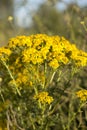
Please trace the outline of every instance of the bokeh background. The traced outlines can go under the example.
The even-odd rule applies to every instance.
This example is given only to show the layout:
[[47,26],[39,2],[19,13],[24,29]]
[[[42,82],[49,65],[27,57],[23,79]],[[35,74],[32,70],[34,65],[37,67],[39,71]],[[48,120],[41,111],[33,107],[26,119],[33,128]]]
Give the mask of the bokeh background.
[[[0,0],[0,46],[8,45],[7,44],[10,38],[15,37],[19,35],[28,35],[40,33],[44,33],[50,35],[58,35],[62,37],[63,36],[67,39],[72,43],[75,43],[78,48],[83,50],[87,52],[87,0]],[[71,83],[72,87],[77,88],[84,89],[82,88],[87,89],[87,67],[86,67],[82,70],[80,70],[79,74],[74,78],[73,79]],[[75,121],[76,121],[74,126],[72,125],[74,130],[87,130],[87,103],[85,107],[86,108],[83,108],[80,114]],[[64,115],[64,119],[66,123],[66,121],[68,110],[68,106],[67,104],[71,103],[75,105],[75,110],[78,106],[78,104],[74,104],[66,95],[66,102],[61,103],[60,108],[62,107],[62,115]],[[61,95],[61,87],[62,89],[65,84],[65,82],[69,77],[70,72],[69,68],[67,72],[64,76],[62,80],[63,81],[60,85],[59,91],[58,91]],[[57,130],[57,128],[61,129],[61,125],[59,121],[59,125],[57,122],[55,127],[54,125],[54,130]],[[69,97],[73,90],[72,88],[69,88],[68,95],[69,95]],[[77,127],[81,122],[82,126],[78,129]],[[74,107],[73,106],[71,109],[72,113],[74,109]],[[68,69],[64,67],[64,72],[65,72],[65,68],[66,70]],[[65,104],[64,108],[61,106]],[[19,99],[18,97],[18,101],[19,103]],[[56,76],[55,79],[56,81]]]
[[18,35],[29,35],[39,33],[45,33],[49,35],[58,35],[63,36],[72,42],[76,44],[77,44],[78,47],[86,51],[87,49],[87,32],[84,28],[83,24],[80,23],[83,22],[84,22],[86,27],[87,23],[87,0],[0,0],[0,46],[2,46],[8,43],[9,38],[14,37]]

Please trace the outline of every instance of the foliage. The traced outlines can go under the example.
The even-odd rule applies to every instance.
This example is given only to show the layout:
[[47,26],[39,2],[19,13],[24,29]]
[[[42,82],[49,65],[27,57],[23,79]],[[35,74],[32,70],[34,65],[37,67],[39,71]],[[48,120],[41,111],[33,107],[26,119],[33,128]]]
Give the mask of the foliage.
[[87,47],[86,45],[87,35],[86,37],[87,33],[84,29],[82,24],[81,26],[81,21],[84,21],[85,25],[87,22],[87,16],[86,11],[87,13],[87,8],[85,7],[81,8],[76,4],[72,3],[68,5],[66,9],[61,11],[57,8],[57,5],[53,6],[49,4],[45,3],[44,2],[34,14],[33,16],[33,20],[31,24],[29,32],[32,34],[33,33],[45,33],[49,35],[56,35],[63,36],[70,40],[71,41],[76,43],[78,47],[79,48],[80,48],[86,51]]
[[[78,129],[81,128],[85,130],[85,126],[83,127],[84,119],[80,123],[80,119],[81,109],[85,106],[87,94],[86,90],[80,90],[79,92],[80,87],[75,84],[76,79],[78,82],[77,74],[81,69],[87,66],[87,53],[83,51],[78,49],[75,45],[71,43],[63,37],[55,36],[49,36],[45,34],[36,34],[38,35],[24,36],[18,36],[14,38],[11,38],[6,46],[0,48],[0,85],[1,89],[0,90],[0,121],[1,129],[12,130],[49,130],[54,129],[68,130],[76,128]],[[81,98],[81,103],[77,98],[77,97]],[[84,91],[84,94],[81,92]],[[82,99],[85,97],[85,100]]]
[[[81,8],[75,3],[67,5],[67,9],[60,11],[57,7],[58,2],[62,0],[48,0],[41,5],[34,13],[34,11],[28,12],[27,7],[26,9],[28,14],[27,17],[32,17],[32,23],[26,28],[21,28],[17,26],[17,20],[14,15],[15,13],[15,6],[19,8],[24,6],[27,1],[21,1],[15,5],[13,0],[0,0],[0,10],[1,14],[0,19],[0,35],[1,37],[0,42],[0,46],[7,43],[7,39],[16,35],[44,33],[51,35],[51,36],[44,35],[19,36],[10,40],[8,44],[4,47],[0,48],[0,130],[39,130],[44,130],[42,129],[51,130],[87,130],[87,107],[86,103],[87,97],[87,71],[86,62],[87,54],[84,52],[82,52],[87,50],[87,8],[85,7]],[[83,51],[76,48],[76,46],[72,43],[76,43],[77,47],[83,50]],[[71,43],[67,40],[63,37],[65,37],[71,41]],[[52,36],[53,35],[60,35],[58,36]],[[79,97],[80,101],[77,99]]]
[[[62,32],[64,36],[65,31],[64,33],[63,31],[67,28],[64,26],[65,22],[62,16],[62,12],[61,14],[54,6],[47,5],[47,3],[45,3],[41,5],[35,14],[34,14],[32,23],[30,28],[32,32],[39,33],[46,33],[51,35],[53,34],[57,34],[61,35]],[[52,25],[56,24],[55,25],[55,26]],[[62,25],[61,23],[62,21]]]

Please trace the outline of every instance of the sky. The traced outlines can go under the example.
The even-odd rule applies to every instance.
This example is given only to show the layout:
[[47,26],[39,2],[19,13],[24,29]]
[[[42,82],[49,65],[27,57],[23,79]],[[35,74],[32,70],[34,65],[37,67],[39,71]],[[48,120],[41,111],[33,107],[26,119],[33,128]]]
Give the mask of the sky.
[[[31,16],[32,18],[33,13],[37,10],[39,5],[43,3],[43,2],[47,0],[28,0],[27,1],[27,3],[24,5],[20,7],[22,8],[19,8],[20,4],[24,1],[25,1],[27,0],[14,0],[16,1],[14,1],[15,7],[15,13],[16,21],[18,25],[18,26],[23,27],[24,26],[25,27],[29,26],[29,25],[32,21]],[[28,17],[29,16],[31,17]]]
[[58,6],[59,9],[61,10],[66,8],[66,5],[64,3],[66,3],[68,4],[72,2],[77,2],[80,7],[84,7],[86,5],[87,7],[87,0],[63,0],[64,2],[63,4],[63,2],[60,2]]
[[[31,16],[32,18],[33,13],[37,10],[39,5],[46,1],[48,0],[27,0],[28,1],[27,4],[26,4],[20,7],[22,8],[19,8],[19,6],[21,3],[22,2],[26,3],[24,2],[25,0],[15,0],[15,13],[16,21],[19,26],[24,26],[25,27],[29,26],[29,25],[32,21]],[[58,9],[61,10],[65,9],[66,8],[66,4],[68,4],[72,2],[77,2],[80,7],[81,5],[81,7],[86,5],[87,7],[87,0],[62,0],[65,2],[59,2],[57,6]],[[28,17],[29,16],[31,17]]]

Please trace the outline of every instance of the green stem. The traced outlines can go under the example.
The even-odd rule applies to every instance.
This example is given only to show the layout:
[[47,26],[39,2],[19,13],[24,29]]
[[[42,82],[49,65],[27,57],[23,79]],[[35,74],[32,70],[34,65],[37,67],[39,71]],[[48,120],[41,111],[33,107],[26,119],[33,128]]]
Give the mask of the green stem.
[[21,94],[18,88],[14,78],[9,68],[6,64],[4,60],[2,61],[4,65],[8,71],[9,74],[14,83],[16,89],[18,94],[19,94],[20,97],[21,95]]
[[47,63],[45,61],[44,66],[44,71],[45,79],[44,83],[43,88],[46,88],[46,84],[47,74]]
[[68,125],[63,129],[65,130],[69,130],[71,123],[75,120],[76,116],[81,110],[81,108],[87,103],[82,103],[79,107],[78,111],[75,113],[73,115],[69,122],[69,127]]
[[5,102],[5,100],[1,92],[1,91],[0,89],[0,94],[3,102]]
[[83,26],[86,32],[87,32],[87,28],[85,24],[83,24]]
[[32,117],[30,115],[30,119],[33,129],[34,130],[36,130]]
[[53,80],[56,73],[56,71],[54,71],[51,77],[49,84],[51,84]]

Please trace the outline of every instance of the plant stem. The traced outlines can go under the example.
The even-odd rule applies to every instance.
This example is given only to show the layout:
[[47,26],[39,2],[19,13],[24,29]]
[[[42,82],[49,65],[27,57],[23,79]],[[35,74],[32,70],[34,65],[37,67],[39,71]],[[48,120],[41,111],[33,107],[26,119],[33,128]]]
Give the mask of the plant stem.
[[73,115],[70,121],[69,122],[69,127],[68,125],[63,129],[65,130],[69,130],[70,128],[70,126],[73,120],[74,121],[76,117],[76,116],[81,110],[81,108],[87,103],[82,103],[79,107],[78,111],[75,113]]
[[6,68],[7,69],[10,76],[13,81],[18,94],[19,94],[20,97],[21,95],[21,94],[18,88],[14,78],[9,68],[5,62],[6,61],[2,60],[3,63]]

